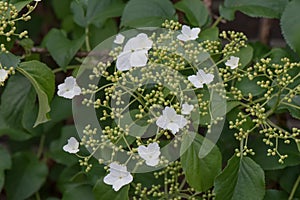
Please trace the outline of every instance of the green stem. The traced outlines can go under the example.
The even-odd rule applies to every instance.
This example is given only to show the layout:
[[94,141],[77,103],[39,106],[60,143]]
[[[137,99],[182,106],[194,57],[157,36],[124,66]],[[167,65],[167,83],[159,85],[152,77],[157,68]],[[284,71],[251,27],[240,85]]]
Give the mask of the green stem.
[[36,192],[35,194],[36,200],[41,200],[39,192]]
[[212,28],[216,27],[218,25],[222,19],[222,17],[220,15],[213,24],[212,27]]
[[89,30],[88,25],[85,29],[85,37],[86,49],[88,52],[91,51],[90,43],[89,38]]
[[71,66],[67,66],[65,69],[61,68],[57,68],[52,70],[53,73],[57,73],[63,71],[73,69],[80,67],[80,65],[69,65]]
[[295,182],[289,197],[288,200],[292,200],[297,189],[299,185],[300,181],[300,175],[299,175],[296,181],[297,182]]
[[39,149],[38,150],[37,155],[38,159],[40,159],[42,155],[45,141],[45,135],[43,134],[40,139]]

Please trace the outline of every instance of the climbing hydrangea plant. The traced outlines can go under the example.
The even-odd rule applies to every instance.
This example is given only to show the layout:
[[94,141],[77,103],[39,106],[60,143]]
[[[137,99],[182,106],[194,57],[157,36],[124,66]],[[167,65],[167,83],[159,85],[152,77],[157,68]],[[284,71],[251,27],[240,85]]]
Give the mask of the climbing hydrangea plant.
[[[298,12],[293,9],[300,7],[296,0],[290,1],[272,0],[265,2],[254,0],[249,5],[248,1],[226,0],[220,7],[220,16],[215,20],[208,1],[182,0],[175,3],[168,0],[131,0],[127,1],[67,0],[63,2],[54,0],[49,3],[39,0],[13,0],[0,2],[0,185],[0,198],[11,199],[110,199],[202,199],[209,200],[272,199],[276,197],[290,200],[299,198],[300,132],[300,63],[298,42],[294,37],[297,30],[289,25],[289,13]],[[274,48],[270,50],[258,43],[249,42],[244,33],[233,31],[219,31],[218,24],[225,20],[233,20],[235,11],[240,11],[249,16],[281,18],[281,28],[290,49]],[[32,19],[35,12],[50,17],[42,10],[51,5],[56,16],[53,20],[62,22],[48,31],[52,26],[40,26],[47,34],[34,42],[31,38],[35,31],[29,24],[40,23]],[[151,12],[155,9],[162,12]]]

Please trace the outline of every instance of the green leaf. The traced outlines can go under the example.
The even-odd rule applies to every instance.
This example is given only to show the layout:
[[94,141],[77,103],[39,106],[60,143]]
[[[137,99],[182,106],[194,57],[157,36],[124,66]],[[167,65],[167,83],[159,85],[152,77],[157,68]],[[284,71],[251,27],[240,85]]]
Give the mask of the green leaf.
[[108,200],[126,200],[130,199],[128,197],[129,185],[124,186],[118,191],[117,192],[112,189],[112,186],[105,184],[101,178],[100,181],[99,179],[94,187],[93,192],[95,199]]
[[25,105],[29,98],[31,89],[32,89],[29,81],[24,77],[19,74],[15,74],[14,76],[10,77],[6,85],[6,87],[4,91],[1,96],[1,100],[0,111],[1,117],[3,117],[3,124],[2,128],[22,129],[22,127],[21,123]]
[[266,45],[259,42],[251,42],[247,45],[250,45],[252,47],[253,51],[253,60],[258,61],[263,57],[270,51],[270,47],[269,47]]
[[230,21],[234,20],[235,16],[235,9],[231,8],[224,7],[224,6],[220,4],[219,7],[220,16],[221,16],[226,19]]
[[95,200],[94,196],[93,198],[92,187],[89,185],[83,184],[85,185],[80,185],[76,187],[70,189],[63,193],[63,195],[62,200],[73,200],[78,199],[91,200]]
[[7,150],[4,147],[0,146],[0,159],[1,157],[0,166],[0,191],[1,191],[4,185],[5,179],[5,175],[4,170],[12,168],[11,167],[11,157]]
[[282,63],[281,59],[285,57],[289,57],[289,55],[287,51],[285,49],[281,48],[272,48],[270,52],[269,52],[272,63],[282,64]]
[[13,54],[9,52],[8,53],[2,52],[0,52],[0,59],[2,67],[6,67],[8,68],[12,67],[16,68],[20,62],[20,59],[16,56]]
[[300,42],[299,37],[297,37],[300,33],[300,26],[299,22],[300,18],[299,12],[300,6],[300,1],[298,0],[294,0],[290,2],[289,2],[285,8],[280,20],[281,24],[281,29],[284,37],[290,47],[300,55]]
[[123,14],[121,18],[121,26],[136,27],[159,26],[167,19],[174,19],[175,14],[175,10],[172,4],[169,0],[130,0],[124,9]]
[[199,40],[210,40],[215,41],[213,40],[218,40],[219,34],[219,29],[216,27],[211,27],[213,28],[209,28],[202,30],[204,31],[201,31],[199,36]]
[[251,158],[247,157],[238,158],[234,155],[228,162],[228,164],[221,174],[216,178],[215,182],[215,186],[216,200],[239,200],[243,199],[252,200],[263,199],[265,192],[265,187],[264,172],[259,165],[256,164]]
[[[291,192],[293,189],[294,185],[298,180],[300,176],[300,169],[299,164],[298,166],[290,167],[284,169],[283,173],[282,173],[279,181],[280,187],[286,191],[286,192],[291,193]],[[294,198],[298,197],[299,199],[300,197],[300,189],[299,184],[298,186],[295,190]]]
[[266,190],[266,194],[265,195],[264,200],[279,200],[288,199],[288,195],[287,193],[283,191],[270,189],[271,190]]
[[249,16],[254,17],[276,18],[280,18],[285,6],[288,2],[288,0],[263,0],[265,1],[257,0],[225,0],[224,5],[225,6],[222,6],[220,10],[221,16],[229,20],[233,20],[234,18],[234,14],[236,11],[240,11]]
[[[213,145],[210,141],[197,134],[191,144],[190,143],[192,139],[189,135],[184,135],[183,140],[182,146],[185,148],[190,144],[187,150],[182,154],[181,159],[182,167],[188,183],[191,186],[197,191],[201,192],[205,191],[213,186],[214,180],[221,170],[221,163],[222,161],[221,154],[216,145],[211,149],[208,150],[206,145],[209,143],[208,146]],[[204,157],[200,155],[202,151],[207,151],[211,151]],[[182,147],[180,151],[182,152]]]
[[21,66],[16,69],[25,76],[31,83],[35,89],[36,92],[38,96],[39,104],[39,110],[37,118],[34,127],[49,120],[47,113],[51,112],[50,111],[50,107],[49,105],[51,101],[54,94],[55,86],[55,78],[53,73],[50,68],[49,68],[44,64],[38,61],[27,61],[29,62],[24,62],[19,65]]
[[21,11],[26,5],[31,3],[33,0],[11,0],[10,3],[14,4],[18,11]]
[[101,26],[105,25],[106,20],[107,20],[110,18],[120,17],[122,14],[126,4],[121,0],[116,0],[112,2],[107,7],[107,8],[93,16],[92,19],[93,24],[98,27],[103,27]]
[[47,35],[45,38],[45,44],[51,55],[58,65],[64,69],[65,70],[67,65],[68,65],[75,55],[76,53],[81,47],[83,45],[85,36],[83,35],[78,39],[72,41],[67,38],[65,34],[62,30],[54,29],[52,29]]
[[[291,102],[287,102],[286,100],[282,101],[281,102],[276,109],[276,111],[288,110],[292,117],[297,118],[295,119],[300,119],[300,95],[297,95],[293,97]],[[267,104],[270,108],[274,107],[276,104],[277,100],[277,96],[275,96],[269,100]],[[287,95],[282,94],[280,97],[280,99],[285,99],[283,98]]]
[[0,171],[7,170],[5,169],[10,169],[11,167],[11,157],[9,153],[4,147],[0,146],[0,156],[1,160],[0,165]]
[[[106,12],[106,16],[112,14],[108,12],[111,8],[110,6],[116,1],[110,0],[100,0],[102,1],[96,0],[92,0],[86,1],[80,0],[78,1],[73,1],[71,4],[71,9],[74,15],[74,20],[78,25],[82,27],[86,27],[91,24],[97,25],[100,27],[102,23],[103,23],[108,19],[106,18],[102,18],[100,17],[105,17],[105,14],[104,16],[99,13]],[[122,5],[122,1],[121,3],[118,5]]]
[[71,101],[68,99],[62,98],[58,96],[54,96],[50,106],[51,108],[50,115],[52,119],[47,123],[43,124],[44,131],[48,131],[52,128],[58,123],[71,117],[72,117],[72,101]]
[[7,192],[8,199],[12,200],[16,200],[25,199],[29,197],[37,191],[40,190],[39,189],[45,181],[48,173],[47,167],[45,163],[39,162],[35,155],[31,153],[26,153],[18,153],[13,156],[12,168],[7,171],[6,181],[5,188]]
[[261,88],[258,84],[257,86],[257,81],[260,81],[265,79],[262,77],[256,77],[252,80],[249,80],[248,77],[243,77],[241,80],[236,82],[236,87],[241,91],[243,95],[248,96],[250,92],[253,96],[257,96],[265,92],[266,90],[265,88]]
[[2,191],[5,181],[5,176],[4,171],[0,171],[0,191]]
[[50,151],[49,153],[51,158],[57,162],[58,163],[63,164],[69,166],[74,164],[78,162],[78,160],[75,156],[63,151],[63,147],[66,143],[67,145],[67,140],[71,137],[76,137],[77,133],[76,129],[74,125],[69,125],[71,126],[64,126],[62,130],[61,131],[60,138],[51,142],[50,147]]
[[63,0],[65,1],[57,0],[52,0],[52,6],[54,11],[57,18],[62,20],[70,14],[71,14],[70,7],[72,0]]
[[300,163],[300,153],[297,148],[297,146],[293,140],[292,139],[290,144],[285,144],[282,140],[278,140],[278,149],[280,153],[284,155],[286,154],[289,156],[285,159],[283,164],[279,164],[278,161],[279,157],[277,156],[267,156],[267,152],[268,148],[272,148],[273,147],[266,146],[264,142],[262,141],[264,137],[258,137],[256,138],[248,141],[249,146],[251,146],[251,148],[255,149],[255,155],[253,156],[253,160],[257,163],[265,170],[274,170],[286,168],[286,167],[291,166],[299,165]]
[[245,68],[251,61],[253,56],[253,48],[250,46],[246,46],[248,47],[244,47],[240,49],[241,50],[237,52],[232,55],[240,58],[239,63],[241,64],[241,68]]
[[180,10],[180,11],[184,12],[191,25],[200,27],[204,25],[207,22],[209,15],[208,11],[206,7],[202,1],[198,0],[181,0],[174,5],[176,9]]

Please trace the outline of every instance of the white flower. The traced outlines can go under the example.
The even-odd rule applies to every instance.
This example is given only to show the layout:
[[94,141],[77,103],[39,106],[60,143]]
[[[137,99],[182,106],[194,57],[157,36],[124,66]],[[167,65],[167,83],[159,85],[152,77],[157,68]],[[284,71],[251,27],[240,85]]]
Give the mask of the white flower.
[[214,78],[214,75],[212,74],[207,73],[207,75],[203,70],[199,69],[201,70],[198,70],[197,74],[195,75],[188,76],[188,80],[197,88],[203,88],[203,84],[208,84],[212,82]]
[[225,65],[231,67],[229,68],[234,69],[238,67],[240,57],[239,59],[239,57],[231,56],[230,55],[230,59],[225,62]]
[[3,69],[0,69],[0,84],[4,82],[8,77],[8,71]]
[[127,171],[127,167],[125,166],[120,165],[115,162],[114,162],[109,165],[110,169],[110,173],[104,177],[103,182],[109,185],[112,185],[114,190],[117,191],[123,186],[133,181],[133,178],[131,174]]
[[142,67],[146,65],[148,60],[148,50],[152,48],[152,44],[153,44],[152,40],[150,40],[146,34],[142,33],[141,33],[134,37],[128,40],[124,47],[123,52],[117,57],[116,66],[118,70],[123,71],[129,70],[130,68],[135,67]]
[[79,142],[73,137],[72,137],[68,139],[68,143],[67,144],[63,146],[63,150],[69,153],[74,154],[78,152],[79,150]]
[[177,38],[178,39],[182,41],[186,41],[185,42],[190,40],[194,40],[198,38],[198,34],[200,33],[201,29],[199,28],[192,28],[192,29],[188,26],[187,25],[183,25],[182,27],[181,34],[178,35]]
[[190,105],[186,103],[185,102],[182,106],[182,108],[181,113],[187,115],[191,114],[190,113],[194,108],[194,106],[192,105]]
[[79,95],[80,95],[81,91],[81,88],[77,85],[76,80],[74,77],[70,76],[65,79],[64,83],[58,85],[58,93],[57,91],[58,96],[64,97],[65,98],[72,99],[74,96]]
[[174,108],[169,107],[165,107],[165,108],[163,111],[163,115],[158,118],[156,122],[157,126],[162,127],[160,128],[171,130],[171,131],[174,135],[178,132],[180,128],[182,128],[186,125],[188,121],[181,115],[178,115],[174,109]]
[[142,145],[138,147],[138,152],[139,156],[145,160],[147,165],[152,166],[156,166],[159,162],[159,155],[161,154],[160,149],[160,148],[157,142],[155,142],[150,144],[149,143],[148,147]]
[[36,2],[40,2],[42,0],[33,0]]
[[118,44],[122,44],[123,43],[125,38],[122,34],[118,34],[115,39],[114,42],[114,43]]

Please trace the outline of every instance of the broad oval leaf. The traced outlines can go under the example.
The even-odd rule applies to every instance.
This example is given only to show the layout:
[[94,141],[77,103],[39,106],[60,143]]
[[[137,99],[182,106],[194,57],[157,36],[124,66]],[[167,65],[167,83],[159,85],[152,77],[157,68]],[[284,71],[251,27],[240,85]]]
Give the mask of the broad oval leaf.
[[95,200],[92,193],[92,188],[91,186],[86,184],[83,184],[76,187],[74,187],[64,192],[63,195],[62,200],[73,200],[78,199],[91,200]]
[[207,22],[209,15],[208,11],[206,7],[202,1],[198,0],[181,0],[175,4],[175,8],[185,13],[186,16],[191,25],[200,27],[204,25]]
[[47,166],[43,163],[39,161],[35,155],[31,153],[26,153],[22,152],[17,154],[13,156],[12,164],[12,168],[7,171],[6,181],[5,188],[7,192],[8,199],[12,200],[16,200],[25,199],[29,197],[37,191],[38,191],[41,186],[45,182],[48,172]]
[[265,192],[265,185],[264,172],[259,165],[254,162],[251,158],[247,157],[238,158],[234,155],[228,162],[228,164],[221,174],[216,178],[214,187],[215,185],[216,200],[239,200],[243,199],[252,200],[256,200],[263,199]]
[[241,48],[239,51],[232,55],[240,58],[239,63],[241,64],[241,68],[245,68],[251,61],[253,56],[253,49],[249,44],[249,46]]
[[299,13],[300,7],[300,1],[298,0],[294,0],[290,2],[289,2],[284,11],[281,17],[281,29],[284,37],[290,47],[300,55],[300,42],[299,38],[300,30],[300,23],[299,25],[300,17]]
[[52,29],[47,35],[44,40],[46,47],[57,64],[65,70],[67,65],[68,65],[75,55],[78,50],[80,49],[84,42],[84,35],[83,35],[78,39],[74,40],[70,40],[66,37],[65,33],[61,30],[56,29]]
[[118,191],[117,192],[113,190],[111,186],[104,183],[102,179],[100,181],[99,179],[94,187],[93,192],[95,199],[108,200],[126,200],[130,199],[128,197],[129,185],[124,186]]
[[0,59],[2,67],[6,67],[9,68],[11,67],[16,68],[20,62],[20,59],[18,57],[13,54],[9,52],[8,53],[2,52],[0,52]]
[[130,1],[129,1],[124,9],[121,19],[121,26],[136,27],[159,26],[167,19],[174,19],[175,17],[175,10],[172,4],[169,0],[132,0]]
[[31,83],[35,89],[36,92],[38,97],[39,105],[39,110],[37,118],[35,122],[34,127],[49,120],[48,114],[50,111],[50,107],[49,105],[51,101],[54,94],[55,86],[55,78],[53,73],[50,68],[49,68],[44,64],[38,61],[28,61],[30,62],[25,62],[21,63],[17,70],[25,76]]
[[0,191],[2,190],[4,183],[5,179],[5,175],[4,171],[11,168],[11,157],[9,153],[5,148],[0,145],[0,156],[1,160],[0,165]]
[[250,0],[225,0],[224,5],[225,6],[222,6],[220,11],[222,16],[229,20],[233,20],[234,18],[234,14],[236,11],[240,11],[249,16],[254,17],[276,18],[280,18],[285,6],[288,2],[288,0],[254,0],[248,1]]
[[202,192],[205,191],[213,186],[214,180],[221,170],[221,163],[222,161],[221,154],[216,145],[210,151],[204,158],[200,158],[201,147],[205,148],[204,141],[210,145],[214,145],[200,135],[197,134],[191,144],[192,137],[191,139],[189,135],[184,135],[181,149],[186,148],[186,144],[190,145],[181,156],[181,161],[183,170],[186,178],[189,185],[196,189],[196,191]]

